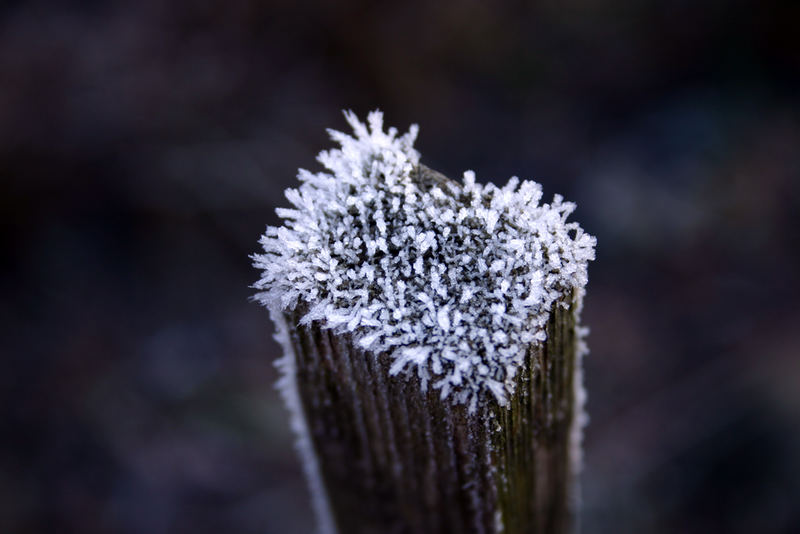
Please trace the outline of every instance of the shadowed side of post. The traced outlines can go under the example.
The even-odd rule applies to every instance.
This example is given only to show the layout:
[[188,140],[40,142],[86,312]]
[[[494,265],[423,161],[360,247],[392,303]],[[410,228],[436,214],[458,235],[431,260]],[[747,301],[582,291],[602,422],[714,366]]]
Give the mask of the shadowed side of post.
[[284,313],[296,362],[294,380],[336,527],[342,533],[505,533],[509,534],[569,532],[572,526],[572,467],[570,431],[575,414],[574,383],[577,346],[573,294],[552,308],[545,342],[530,346],[523,365],[516,375],[517,385],[506,406],[500,406],[492,395],[485,395],[472,414],[466,405],[440,398],[440,393],[429,386],[424,392],[416,376],[390,376],[391,356],[362,350],[348,334],[339,334],[316,323],[299,324],[306,310],[301,306]]

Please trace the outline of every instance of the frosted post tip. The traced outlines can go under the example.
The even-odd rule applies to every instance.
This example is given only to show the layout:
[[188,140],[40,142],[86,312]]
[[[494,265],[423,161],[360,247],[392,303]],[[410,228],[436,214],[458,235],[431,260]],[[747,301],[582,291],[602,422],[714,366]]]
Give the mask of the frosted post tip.
[[261,241],[265,252],[254,256],[255,265],[262,270],[257,299],[272,309],[288,310],[301,302],[308,310],[303,322],[315,321],[338,333],[349,333],[362,349],[391,355],[390,374],[418,378],[423,390],[430,386],[440,391],[441,397],[469,405],[471,410],[488,394],[503,406],[515,389],[517,371],[524,362],[527,346],[545,341],[545,329],[552,307],[571,293],[580,303],[587,280],[587,262],[594,259],[595,238],[585,233],[577,223],[566,221],[576,206],[556,195],[551,203],[541,203],[541,185],[514,177],[503,188],[477,183],[473,171],[465,171],[463,184],[447,180],[419,181],[419,153],[413,148],[417,126],[400,136],[394,127],[384,133],[382,112],[372,111],[364,124],[351,112],[344,113],[355,134],[328,131],[340,147],[319,153],[318,160],[327,170],[316,173],[299,170],[300,187],[285,191],[292,208],[277,210],[284,225],[268,228]]

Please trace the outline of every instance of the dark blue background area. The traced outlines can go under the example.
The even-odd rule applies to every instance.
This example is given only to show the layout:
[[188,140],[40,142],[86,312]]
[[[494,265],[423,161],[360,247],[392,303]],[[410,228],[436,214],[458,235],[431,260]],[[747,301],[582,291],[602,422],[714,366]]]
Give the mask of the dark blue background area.
[[542,182],[547,199],[557,192],[579,203],[574,218],[598,238],[597,259],[591,266],[584,318],[592,330],[586,368],[591,422],[585,433],[583,532],[793,532],[800,529],[800,338],[798,216],[800,196],[800,8],[796,2],[695,1],[437,2],[144,1],[140,2],[5,2],[0,9],[0,349],[0,532],[245,533],[311,532],[313,521],[286,414],[273,387],[278,350],[266,312],[248,300],[258,274],[247,259],[295,178],[297,167],[316,169],[315,154],[331,145],[324,128],[346,129],[341,109],[383,109],[390,126],[421,125],[417,147],[427,165],[454,177],[471,168],[481,181],[504,183],[512,174]]

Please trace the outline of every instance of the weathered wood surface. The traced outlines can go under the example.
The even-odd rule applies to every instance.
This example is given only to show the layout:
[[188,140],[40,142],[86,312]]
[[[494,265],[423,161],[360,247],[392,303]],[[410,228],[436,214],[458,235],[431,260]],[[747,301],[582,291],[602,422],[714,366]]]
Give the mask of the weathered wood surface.
[[367,353],[354,345],[349,335],[339,335],[316,324],[298,325],[304,310],[299,308],[286,314],[291,342],[297,359],[297,387],[336,523],[341,534],[428,533],[495,533],[518,534],[570,532],[572,528],[571,487],[573,481],[570,432],[575,413],[574,398],[577,341],[573,307],[555,306],[547,326],[547,341],[529,349],[524,368],[517,374],[518,386],[507,407],[500,407],[492,395],[484,395],[475,412],[469,414],[467,406],[440,399],[439,392],[430,387],[423,393],[416,378],[389,375],[389,355]]

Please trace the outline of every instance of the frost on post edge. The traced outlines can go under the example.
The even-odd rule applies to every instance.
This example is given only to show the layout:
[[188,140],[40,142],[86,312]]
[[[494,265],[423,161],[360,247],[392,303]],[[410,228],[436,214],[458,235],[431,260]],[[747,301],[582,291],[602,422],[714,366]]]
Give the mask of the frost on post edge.
[[423,390],[430,385],[440,391],[441,397],[468,404],[472,411],[487,391],[503,406],[513,391],[515,374],[523,363],[527,346],[545,341],[545,329],[551,307],[572,292],[580,305],[587,280],[587,262],[594,259],[595,238],[567,219],[576,206],[556,195],[551,203],[541,204],[541,185],[513,177],[504,188],[476,183],[474,172],[466,171],[462,185],[454,182],[427,186],[413,179],[420,154],[412,147],[418,131],[416,125],[400,137],[394,127],[384,133],[382,113],[374,110],[363,125],[352,112],[344,113],[355,135],[329,130],[330,135],[341,147],[319,153],[318,160],[327,169],[319,173],[299,170],[300,187],[285,192],[293,208],[276,210],[285,224],[268,228],[261,241],[265,252],[252,257],[262,273],[256,298],[270,309],[290,309],[302,300],[309,310],[302,322],[318,321],[324,327],[351,334],[361,347],[375,353],[386,352],[391,359],[390,375],[418,376]]

